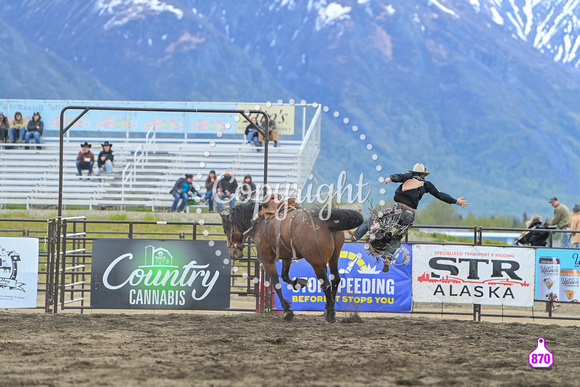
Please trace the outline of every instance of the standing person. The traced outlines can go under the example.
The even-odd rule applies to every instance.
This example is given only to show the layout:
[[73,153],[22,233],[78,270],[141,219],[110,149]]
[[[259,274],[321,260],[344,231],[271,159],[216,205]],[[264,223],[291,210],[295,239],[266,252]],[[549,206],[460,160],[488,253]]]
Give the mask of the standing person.
[[256,117],[252,117],[251,120],[250,124],[246,127],[245,132],[246,140],[246,144],[249,145],[253,142],[256,147],[258,144],[259,130],[258,132],[257,126]]
[[[180,177],[175,183],[170,193],[174,196],[174,201],[171,208],[171,212],[176,212],[178,209],[180,213],[184,212],[185,207],[189,198],[189,192],[191,191],[193,195],[200,196],[202,195],[198,193],[193,185],[193,174],[186,174],[185,177]],[[180,199],[181,203],[179,204]]]
[[253,183],[251,175],[250,176],[249,174],[245,176],[240,188],[240,200],[243,202],[247,202],[253,198],[256,192],[256,185]]
[[[32,119],[28,123],[27,128],[27,132],[25,136],[25,142],[28,144],[33,137],[36,143],[36,144],[40,144],[40,138],[43,133],[44,124],[42,120],[39,112],[35,112]],[[41,149],[41,147],[37,146],[37,149]],[[28,149],[28,147],[25,148]]]
[[85,143],[81,145],[81,150],[78,154],[76,160],[76,164],[78,172],[75,176],[82,176],[82,170],[88,170],[88,176],[91,176],[94,164],[94,154],[90,150],[91,146],[92,145],[85,141]]
[[[561,230],[567,230],[570,226],[571,216],[570,211],[567,206],[559,202],[556,197],[552,197],[549,202],[554,208],[554,218],[547,222]],[[566,248],[570,248],[570,241],[571,237],[569,233],[565,232],[560,234],[562,235],[561,247]]]
[[5,143],[6,143],[8,139],[9,123],[8,119],[1,110],[0,113],[0,142]]
[[[402,183],[396,190],[394,197],[396,204],[395,208],[401,212],[394,231],[383,256],[384,260],[383,272],[388,272],[394,255],[401,243],[401,239],[408,228],[413,224],[417,207],[424,194],[429,193],[436,198],[449,204],[456,204],[464,208],[468,206],[468,201],[461,197],[456,199],[445,193],[440,191],[430,182],[424,178],[431,173],[426,170],[423,164],[417,163],[413,168],[406,173],[398,174],[394,174],[385,179],[385,185],[391,182]],[[348,232],[357,239],[361,238],[368,232],[371,221],[367,220],[357,228],[355,232]]]
[[231,170],[227,168],[223,177],[219,180],[217,190],[217,198],[218,196],[217,204],[219,212],[223,211],[223,203],[229,202],[230,211],[235,204],[235,197],[238,184]]
[[[570,230],[573,231],[580,231],[580,204],[576,204],[573,208],[572,212],[573,211],[571,219],[571,225]],[[572,233],[571,236],[571,246],[576,249],[580,248],[580,233]]]
[[208,201],[209,209],[210,212],[214,212],[214,195],[217,182],[216,179],[217,179],[216,174],[214,170],[211,170],[208,175],[208,176],[205,181],[206,192],[203,198],[203,200],[207,200]]
[[[17,111],[14,116],[9,131],[9,142],[14,143],[17,141],[21,143],[24,141],[24,137],[26,132],[27,124],[26,120],[22,116],[21,112]],[[18,140],[15,139],[18,137]]]
[[102,145],[103,150],[99,154],[97,160],[98,168],[97,175],[101,175],[101,172],[106,172],[107,175],[110,175],[112,172],[114,158],[114,154],[111,148],[113,146],[107,140]]

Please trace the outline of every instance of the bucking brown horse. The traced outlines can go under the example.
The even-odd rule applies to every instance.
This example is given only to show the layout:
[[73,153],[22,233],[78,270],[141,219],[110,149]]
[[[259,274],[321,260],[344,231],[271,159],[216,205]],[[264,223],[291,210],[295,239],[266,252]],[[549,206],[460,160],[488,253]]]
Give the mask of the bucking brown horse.
[[[283,319],[290,320],[294,317],[289,303],[283,296],[275,263],[278,259],[282,260],[282,279],[297,290],[307,285],[307,280],[298,278],[290,279],[289,272],[291,260],[304,258],[312,267],[326,297],[325,316],[327,322],[335,322],[335,300],[340,280],[338,269],[338,261],[344,241],[344,230],[355,228],[363,222],[363,217],[358,211],[334,208],[326,209],[306,209],[284,206],[275,215],[268,218],[262,214],[254,218],[255,203],[245,203],[234,206],[229,215],[221,214],[224,231],[227,236],[230,256],[234,259],[242,258],[247,236],[253,238],[259,260],[270,276],[276,293],[284,310]],[[327,264],[330,269],[330,281],[327,273]]]

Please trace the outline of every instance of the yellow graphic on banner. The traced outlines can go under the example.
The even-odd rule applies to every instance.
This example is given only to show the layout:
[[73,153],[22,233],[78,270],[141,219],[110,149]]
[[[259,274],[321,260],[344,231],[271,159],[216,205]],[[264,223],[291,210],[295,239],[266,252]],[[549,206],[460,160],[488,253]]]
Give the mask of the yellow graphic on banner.
[[[295,107],[287,105],[273,105],[269,107],[260,104],[258,109],[256,104],[237,104],[235,109],[242,110],[263,110],[268,114],[271,120],[275,121],[277,130],[279,135],[290,135],[294,134],[295,116]],[[243,134],[249,122],[241,117],[241,119],[237,122],[236,129],[236,133]],[[258,125],[264,116],[255,114],[250,114],[250,118],[256,117]]]

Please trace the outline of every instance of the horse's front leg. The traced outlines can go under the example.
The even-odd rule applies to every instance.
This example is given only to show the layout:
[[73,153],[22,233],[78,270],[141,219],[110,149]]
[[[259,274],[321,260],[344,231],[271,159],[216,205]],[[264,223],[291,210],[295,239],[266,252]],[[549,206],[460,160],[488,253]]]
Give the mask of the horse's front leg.
[[335,323],[335,298],[333,292],[332,287],[327,275],[326,266],[316,269],[315,272],[316,275],[326,298],[325,316],[327,323]]
[[290,309],[290,305],[288,301],[284,297],[282,292],[282,288],[278,277],[278,273],[276,269],[273,256],[271,259],[263,260],[262,263],[264,267],[269,275],[271,280],[271,285],[273,286],[276,293],[284,310],[283,317],[285,320],[289,321],[293,319],[293,313]]
[[288,259],[282,259],[282,272],[281,277],[283,281],[291,285],[294,290],[297,291],[307,286],[308,282],[305,278],[294,278],[292,281],[289,276],[289,271],[292,260]]

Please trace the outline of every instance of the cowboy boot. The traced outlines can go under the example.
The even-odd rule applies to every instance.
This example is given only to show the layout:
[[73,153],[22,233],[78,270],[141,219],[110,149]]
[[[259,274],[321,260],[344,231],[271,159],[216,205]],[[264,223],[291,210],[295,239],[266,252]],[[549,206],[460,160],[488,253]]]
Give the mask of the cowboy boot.
[[392,263],[392,257],[390,257],[384,256],[384,264],[383,269],[382,271],[386,273],[388,272],[390,268],[390,264]]

